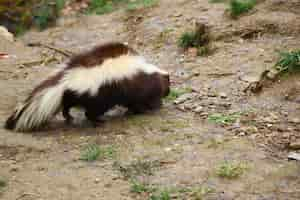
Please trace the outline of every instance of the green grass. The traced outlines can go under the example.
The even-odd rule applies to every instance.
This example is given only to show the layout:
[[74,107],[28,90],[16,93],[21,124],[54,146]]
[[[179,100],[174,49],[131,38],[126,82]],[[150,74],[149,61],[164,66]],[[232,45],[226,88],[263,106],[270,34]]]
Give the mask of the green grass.
[[87,13],[94,13],[100,15],[112,12],[113,11],[117,10],[120,8],[124,8],[130,11],[142,8],[145,8],[150,7],[154,5],[159,1],[155,0],[134,0],[136,1],[128,0],[91,0],[91,1],[88,8],[87,9]]
[[6,187],[7,183],[7,181],[5,179],[1,178],[0,179],[0,189]]
[[279,61],[275,64],[276,69],[280,72],[285,73],[283,72],[288,72],[295,71],[300,69],[300,50],[295,50],[297,51],[286,52],[282,52],[280,55]]
[[254,8],[254,7],[256,4],[256,0],[231,0],[229,9],[231,17],[235,18],[241,15],[242,14],[247,12]]
[[133,193],[138,195],[142,195],[143,199],[152,200],[163,200],[180,199],[201,200],[203,200],[205,197],[207,195],[214,192],[215,190],[209,187],[202,186],[186,187],[164,187],[142,183],[141,183],[137,181],[131,181],[131,185],[130,190]]
[[150,196],[150,200],[171,200],[171,195],[169,191],[168,190],[165,190],[161,191],[157,194],[153,194]]
[[110,158],[114,158],[116,153],[115,149],[111,146],[105,147],[106,148],[101,148],[97,145],[93,144],[91,144],[87,146],[82,153],[80,159],[89,162],[94,161],[100,158],[103,159]]
[[232,162],[226,161],[225,161],[219,165],[216,169],[216,174],[220,177],[230,179],[238,178],[239,177],[244,173],[246,169],[248,169],[247,165],[244,163],[239,162],[235,162],[231,161]]
[[229,114],[224,114],[218,113],[212,114],[208,116],[208,121],[213,122],[219,124],[228,125],[234,123],[241,115],[241,113],[237,112]]
[[190,195],[192,200],[204,200],[205,196],[209,194],[214,192],[215,190],[209,187],[205,187],[203,186],[201,187],[193,188],[191,191],[191,195]]
[[210,3],[223,3],[227,1],[228,0],[209,0]]
[[168,96],[164,98],[166,99],[165,100],[169,101],[173,101],[182,95],[187,93],[191,93],[192,91],[192,89],[190,88],[185,88],[181,89],[171,89]]
[[138,181],[133,180],[132,182],[131,180],[131,185],[130,190],[132,193],[136,193],[138,194],[151,192],[155,189],[146,184],[138,182]]
[[131,11],[132,10],[136,10],[142,8],[146,8],[151,7],[157,4],[158,2],[158,0],[136,0],[134,1],[129,1],[127,6],[127,10]]
[[5,179],[0,177],[0,198],[1,196],[4,191],[4,189],[7,185],[7,180],[5,180]]
[[91,0],[91,1],[87,10],[89,14],[90,13],[94,13],[99,15],[111,12],[114,10],[113,3],[116,1],[99,0]]
[[182,33],[177,42],[179,47],[184,48],[182,49],[186,50],[190,48],[196,48],[197,50],[197,55],[207,55],[211,52],[209,46],[210,48],[209,41],[210,43],[210,38],[208,32],[208,28],[206,25],[202,24],[197,24],[195,30],[193,31],[187,31]]
[[65,0],[55,0],[53,5],[49,0],[44,0],[37,8],[33,10],[33,22],[37,28],[38,27],[41,31],[42,30],[48,27],[50,23],[54,21],[59,16],[60,12],[63,8],[65,3]]
[[178,41],[178,46],[185,49],[192,47],[194,47],[198,48],[202,44],[198,41],[196,32],[184,32],[180,37]]

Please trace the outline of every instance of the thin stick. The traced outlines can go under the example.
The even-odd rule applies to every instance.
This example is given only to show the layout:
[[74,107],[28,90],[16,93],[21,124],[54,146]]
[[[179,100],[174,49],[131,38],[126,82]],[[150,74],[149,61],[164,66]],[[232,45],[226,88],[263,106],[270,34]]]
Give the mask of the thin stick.
[[33,47],[44,47],[55,51],[67,57],[72,57],[70,56],[74,55],[74,53],[68,50],[62,49],[48,44],[44,44],[40,42],[35,42],[37,43],[29,43],[26,45]]

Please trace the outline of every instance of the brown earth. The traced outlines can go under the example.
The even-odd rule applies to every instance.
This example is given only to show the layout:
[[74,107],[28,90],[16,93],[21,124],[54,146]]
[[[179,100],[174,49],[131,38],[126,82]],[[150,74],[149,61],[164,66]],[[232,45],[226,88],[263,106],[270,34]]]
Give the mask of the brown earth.
[[[137,195],[130,192],[132,183],[117,170],[116,163],[125,166],[133,163],[137,160],[159,162],[151,174],[143,173],[137,176],[137,180],[163,188],[212,188],[212,193],[201,195],[198,199],[235,199],[247,200],[300,199],[300,162],[286,160],[290,144],[300,139],[299,90],[299,75],[290,75],[267,87],[259,95],[247,94],[243,92],[250,82],[255,81],[262,71],[273,66],[278,56],[277,52],[299,48],[300,44],[300,1],[265,0],[258,4],[254,10],[236,20],[229,19],[225,12],[226,4],[212,4],[205,0],[162,0],[157,6],[132,12],[120,11],[101,16],[63,17],[56,26],[43,32],[30,31],[13,43],[0,40],[0,52],[7,52],[18,56],[1,62],[0,77],[0,87],[2,94],[0,101],[0,118],[1,126],[14,107],[16,103],[25,98],[27,93],[52,70],[59,67],[55,62],[43,64],[39,62],[49,58],[56,58],[59,63],[67,58],[46,48],[25,46],[30,42],[40,42],[74,52],[82,51],[102,42],[116,40],[127,42],[154,63],[170,71],[172,82],[172,88],[192,88],[194,92],[190,99],[179,105],[166,101],[162,109],[156,112],[135,116],[111,116],[104,124],[97,128],[90,128],[78,113],[79,123],[71,127],[63,124],[60,116],[52,122],[50,129],[30,134],[13,133],[0,128],[0,179],[7,179],[7,186],[0,190],[0,199],[11,200],[24,200],[125,199],[147,199],[146,194]],[[193,28],[195,21],[209,25],[215,51],[211,55],[204,57],[192,57],[183,53],[177,46],[177,39],[185,30]],[[117,156],[89,163],[79,160],[83,148],[90,143],[114,147]],[[247,168],[241,176],[235,179],[226,179],[216,176],[216,167],[225,160],[230,162],[237,161],[247,163]],[[219,125],[208,121],[206,117],[216,113],[227,113],[240,112],[239,118],[233,125]],[[173,199],[197,199],[188,193],[172,194]],[[192,112],[198,106],[200,113]]]

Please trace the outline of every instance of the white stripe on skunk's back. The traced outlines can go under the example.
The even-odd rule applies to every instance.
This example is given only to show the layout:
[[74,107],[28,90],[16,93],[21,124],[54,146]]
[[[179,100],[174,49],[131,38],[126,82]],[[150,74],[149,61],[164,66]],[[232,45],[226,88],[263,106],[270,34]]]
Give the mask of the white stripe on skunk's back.
[[106,59],[101,65],[89,68],[83,67],[74,68],[68,71],[65,75],[61,83],[65,86],[66,89],[70,89],[80,94],[84,93],[88,91],[92,95],[96,95],[100,86],[106,83],[109,83],[113,81],[117,81],[121,80],[125,78],[129,78],[133,76],[139,72],[143,72],[149,74],[158,73],[167,75],[169,73],[154,65],[147,63],[143,57],[140,56],[124,55],[117,58]]

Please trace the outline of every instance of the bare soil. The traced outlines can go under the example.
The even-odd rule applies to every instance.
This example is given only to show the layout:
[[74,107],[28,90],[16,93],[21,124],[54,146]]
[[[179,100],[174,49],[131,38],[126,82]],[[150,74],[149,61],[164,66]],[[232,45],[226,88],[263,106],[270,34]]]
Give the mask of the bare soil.
[[[249,83],[257,79],[264,70],[273,66],[278,56],[278,51],[300,48],[300,1],[265,0],[258,4],[253,11],[234,21],[226,16],[226,4],[212,4],[205,0],[163,0],[156,6],[132,12],[120,11],[100,16],[89,16],[65,17],[60,20],[57,26],[42,32],[30,31],[13,43],[0,40],[0,52],[8,52],[18,57],[0,61],[0,88],[2,95],[0,99],[0,122],[1,126],[16,104],[23,99],[33,87],[55,69],[67,58],[49,49],[25,46],[30,42],[40,42],[77,53],[103,42],[115,40],[127,42],[154,63],[170,72],[172,81],[172,88],[192,88],[196,96],[178,106],[167,100],[160,111],[134,116],[108,116],[108,120],[97,128],[91,128],[78,111],[78,124],[71,126],[63,124],[61,116],[55,118],[47,130],[29,134],[15,133],[0,129],[0,178],[7,180],[7,185],[0,194],[0,199],[11,200],[48,200],[101,199],[105,200],[148,199],[145,195],[134,194],[131,190],[131,182],[116,169],[115,163],[126,165],[137,161],[158,161],[160,167],[155,167],[152,174],[140,174],[136,179],[161,188],[195,188],[210,187],[213,192],[200,197],[204,199],[277,200],[300,200],[300,162],[286,160],[290,144],[300,139],[299,80],[298,74],[288,76],[269,86],[257,95],[242,92]],[[186,29],[192,29],[196,21],[209,25],[215,51],[210,56],[194,57],[184,53],[177,47],[177,39]],[[112,146],[116,152],[116,156],[112,158],[102,159],[89,163],[79,159],[82,151],[86,145],[94,143],[104,146]],[[225,160],[230,162],[237,161],[247,163],[247,170],[239,177],[235,179],[220,178],[216,173],[216,168]],[[228,125],[222,125],[211,122],[206,118],[212,114],[242,112],[236,123]],[[183,193],[171,198],[178,199],[197,199],[190,195]],[[52,56],[58,61],[44,64],[40,62]],[[204,109],[199,113],[194,112],[193,108],[200,106]]]

